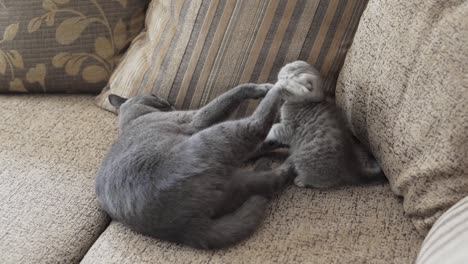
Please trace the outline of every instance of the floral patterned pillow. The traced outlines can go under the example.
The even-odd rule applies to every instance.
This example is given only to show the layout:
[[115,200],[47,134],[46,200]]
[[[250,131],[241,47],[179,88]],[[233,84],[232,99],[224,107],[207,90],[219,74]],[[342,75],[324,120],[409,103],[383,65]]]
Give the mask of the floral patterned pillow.
[[71,93],[84,92],[97,93],[104,87],[121,56],[135,36],[139,33],[143,26],[145,10],[149,0],[7,0],[0,0],[0,92],[4,93],[13,92],[67,92]]

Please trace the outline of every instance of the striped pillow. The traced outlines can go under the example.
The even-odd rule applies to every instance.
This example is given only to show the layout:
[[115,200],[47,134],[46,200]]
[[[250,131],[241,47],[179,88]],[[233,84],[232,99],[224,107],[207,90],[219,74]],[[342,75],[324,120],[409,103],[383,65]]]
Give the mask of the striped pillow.
[[[328,92],[333,95],[336,79],[367,1],[353,0],[348,1],[342,0],[323,1],[297,0],[291,1],[269,0],[236,1],[222,0],[194,0],[190,1],[176,0],[152,1],[146,17],[146,31],[140,34],[133,43],[122,62],[113,74],[108,86],[98,98],[98,104],[109,110],[114,110],[107,100],[108,93],[129,97],[139,94],[155,93],[175,104],[178,109],[196,109],[238,84],[249,82],[275,82],[278,71],[285,63],[299,59],[306,60],[320,69]],[[239,111],[239,115],[244,115],[252,110],[256,105],[251,103],[243,105]]]
[[459,264],[464,264],[468,263],[468,197],[465,197],[442,215],[433,226],[423,243],[417,259],[416,264],[438,264],[442,263]]

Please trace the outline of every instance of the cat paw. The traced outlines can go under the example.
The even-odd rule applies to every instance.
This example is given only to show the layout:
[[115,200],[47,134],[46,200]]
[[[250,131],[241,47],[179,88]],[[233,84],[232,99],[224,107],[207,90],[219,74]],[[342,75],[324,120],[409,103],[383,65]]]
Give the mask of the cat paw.
[[259,87],[262,87],[267,89],[267,91],[271,90],[274,86],[274,84],[268,83],[264,83],[262,84],[258,84]]
[[257,84],[252,87],[249,87],[248,96],[249,98],[256,99],[263,98],[273,86],[274,85],[266,83],[264,84]]
[[301,97],[310,93],[309,88],[309,86],[305,85],[298,81],[293,79],[283,79],[285,80],[280,80],[278,81],[280,88],[281,86],[282,91],[291,96]]

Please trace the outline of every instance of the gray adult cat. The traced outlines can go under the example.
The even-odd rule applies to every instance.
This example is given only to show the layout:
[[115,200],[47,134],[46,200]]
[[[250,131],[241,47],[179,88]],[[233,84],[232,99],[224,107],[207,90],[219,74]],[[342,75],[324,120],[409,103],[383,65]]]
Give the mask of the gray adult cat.
[[[98,199],[104,209],[112,218],[125,224],[137,232],[164,240],[182,243],[197,248],[220,248],[232,245],[246,238],[253,233],[263,217],[269,197],[288,182],[288,177],[292,173],[285,167],[280,167],[274,170],[253,172],[241,168],[244,162],[265,139],[273,124],[279,110],[281,100],[279,87],[268,85],[245,84],[238,86],[217,98],[198,111],[174,111],[168,102],[155,96],[136,96],[128,100],[114,95],[109,96],[110,103],[119,109],[119,137],[106,156],[98,173],[96,181],[96,191]],[[243,100],[265,96],[254,113],[248,118],[232,121],[224,121]]]
[[267,146],[286,145],[290,147],[290,156],[286,162],[292,164],[297,175],[293,183],[299,187],[327,188],[344,184],[354,184],[368,182],[374,180],[380,180],[384,177],[378,164],[353,138],[335,104],[326,99],[319,73],[314,67],[304,61],[295,61],[284,66],[280,71],[278,78],[285,102],[281,109],[281,122],[276,124],[272,128],[259,153],[270,147]]

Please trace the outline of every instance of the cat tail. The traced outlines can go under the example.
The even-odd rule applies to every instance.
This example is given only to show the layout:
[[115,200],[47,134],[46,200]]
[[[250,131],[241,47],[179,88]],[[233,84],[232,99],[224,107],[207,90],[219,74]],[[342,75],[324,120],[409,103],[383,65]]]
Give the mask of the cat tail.
[[215,219],[206,218],[201,220],[192,230],[186,233],[186,238],[184,242],[186,244],[193,247],[203,249],[216,249],[231,246],[245,239],[255,232],[262,220],[268,203],[268,199],[262,196],[254,195],[248,199],[235,211]]

